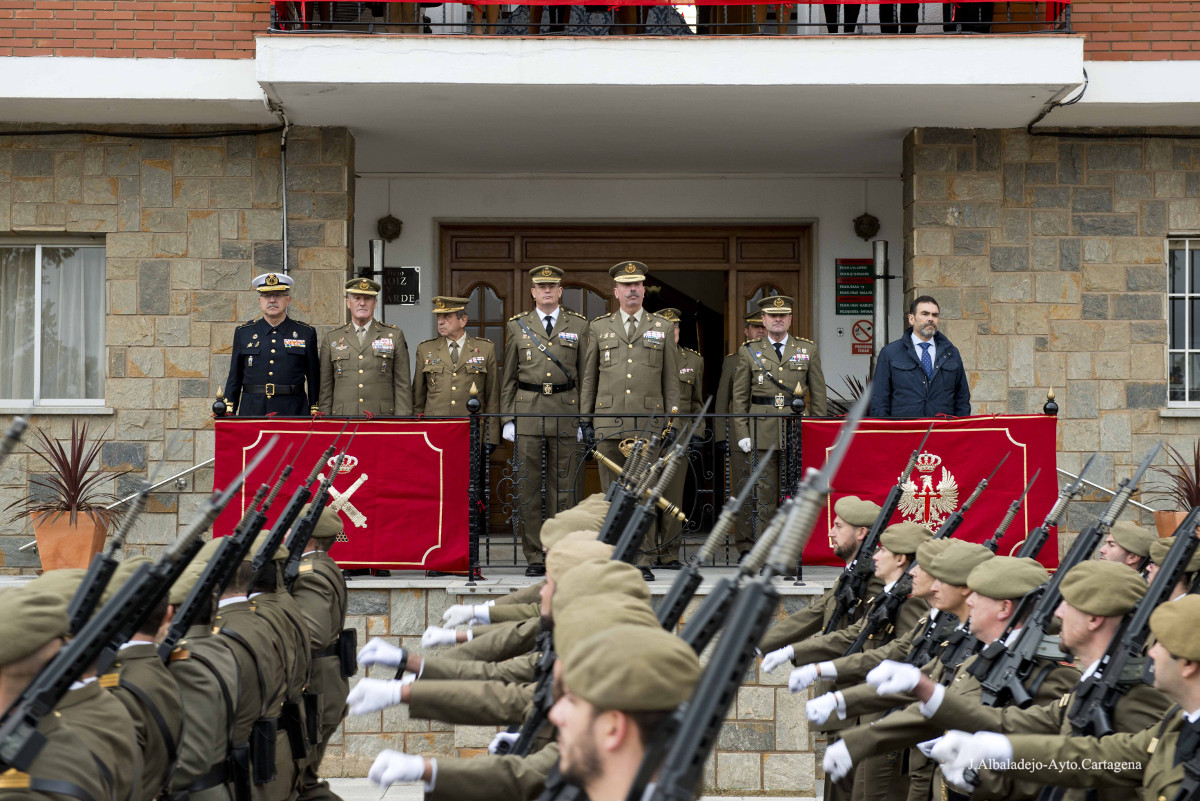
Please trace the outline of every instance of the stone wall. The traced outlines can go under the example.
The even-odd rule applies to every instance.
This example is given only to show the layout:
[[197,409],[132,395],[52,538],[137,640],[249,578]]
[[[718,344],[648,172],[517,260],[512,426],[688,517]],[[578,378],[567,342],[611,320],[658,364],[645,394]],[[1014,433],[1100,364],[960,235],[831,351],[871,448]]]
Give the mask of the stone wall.
[[[212,457],[214,444],[210,409],[216,389],[225,383],[234,327],[260,314],[250,278],[262,272],[283,269],[279,133],[205,139],[141,139],[73,134],[0,138],[0,236],[12,234],[52,243],[56,235],[102,235],[107,259],[106,303],[107,404],[112,413],[86,417],[96,433],[105,432],[103,464],[132,470],[114,489],[127,495],[154,469],[159,480]],[[347,128],[296,128],[290,131],[288,155],[289,265],[295,284],[291,314],[297,318],[325,327],[344,321],[343,284],[351,267],[354,141]],[[173,537],[180,520],[186,521],[213,487],[210,467],[187,478],[182,491],[157,494],[129,539],[131,551],[153,551]],[[0,506],[25,495],[45,466],[23,448],[0,469]],[[38,567],[36,554],[15,551],[32,537],[27,522],[11,522],[0,520],[0,549],[8,572]],[[69,435],[72,416],[42,414],[31,421],[59,438]],[[48,130],[53,126],[24,126],[23,130]]]
[[[794,695],[787,690],[788,669],[780,668],[768,675],[755,667],[745,681],[717,742],[716,754],[706,764],[703,790],[706,795],[746,796],[753,795],[815,797],[820,762],[803,708],[812,691]],[[349,717],[330,743],[321,772],[325,776],[364,776],[378,751],[387,748],[427,755],[471,757],[484,753],[498,727],[455,726],[408,717],[405,705],[380,712]],[[353,581],[347,625],[356,628],[360,645],[374,635],[420,652],[420,636],[427,625],[440,625],[443,611],[453,603],[480,603],[493,595],[460,595],[460,588],[356,589],[363,582]],[[821,584],[810,580],[803,589],[784,585],[780,617],[795,611],[823,591]],[[652,599],[657,604],[670,583],[662,582]],[[395,670],[381,670],[377,676],[392,679]]]
[[[1061,411],[1058,438],[1059,466],[1074,472],[1094,449],[1102,451],[1093,480],[1111,488],[1160,436],[1187,450],[1200,430],[1200,417],[1170,417],[1161,413],[1167,404],[1166,359],[1166,239],[1169,234],[1193,234],[1200,229],[1200,149],[1188,141],[1157,138],[1095,139],[1030,136],[1023,130],[916,129],[906,139],[904,148],[905,298],[929,292],[941,301],[945,332],[964,355],[975,414],[1039,412],[1048,388],[1054,388]],[[1075,532],[1096,505],[1073,505],[1067,528]]]

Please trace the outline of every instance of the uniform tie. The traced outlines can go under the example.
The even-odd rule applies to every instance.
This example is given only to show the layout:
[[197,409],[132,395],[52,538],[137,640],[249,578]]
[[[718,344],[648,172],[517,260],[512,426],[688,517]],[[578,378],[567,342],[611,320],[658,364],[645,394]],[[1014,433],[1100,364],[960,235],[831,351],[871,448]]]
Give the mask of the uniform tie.
[[358,338],[360,345],[364,343],[365,340],[366,328],[365,326],[357,329]]
[[634,337],[637,325],[637,320],[636,315],[630,315],[626,323],[627,331],[627,337],[631,342]]
[[782,364],[782,351],[783,343],[778,342],[773,344],[773,346],[777,355],[777,360]]
[[927,378],[931,379],[933,372],[933,366],[929,351],[931,343],[919,343],[919,346],[922,350],[920,359],[922,368],[926,374]]
[[550,314],[544,317],[545,326],[547,337],[551,337],[553,326],[553,319]]
[[459,361],[459,343],[453,340],[450,344],[451,361],[453,365],[457,365]]

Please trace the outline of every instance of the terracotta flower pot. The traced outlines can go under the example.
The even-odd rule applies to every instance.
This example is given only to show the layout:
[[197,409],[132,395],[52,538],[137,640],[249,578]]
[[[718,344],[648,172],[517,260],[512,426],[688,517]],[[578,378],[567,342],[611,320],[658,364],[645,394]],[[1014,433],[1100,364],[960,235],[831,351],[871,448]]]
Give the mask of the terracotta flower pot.
[[95,554],[103,548],[107,534],[107,527],[99,518],[82,511],[77,517],[77,526],[71,525],[69,512],[57,513],[40,513],[33,515],[33,527],[43,571],[65,568],[87,568]]
[[1153,515],[1159,537],[1168,537],[1172,535],[1188,514],[1188,511],[1154,511]]

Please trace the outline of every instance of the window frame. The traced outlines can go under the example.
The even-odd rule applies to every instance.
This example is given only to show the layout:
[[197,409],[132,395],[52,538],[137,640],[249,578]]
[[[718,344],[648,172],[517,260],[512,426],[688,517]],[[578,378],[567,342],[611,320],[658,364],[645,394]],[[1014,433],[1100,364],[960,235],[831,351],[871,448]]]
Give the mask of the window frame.
[[[37,333],[34,340],[33,398],[0,398],[0,410],[15,409],[25,409],[46,412],[105,410],[106,397],[83,399],[41,398],[42,370],[42,333],[43,295],[42,288],[43,266],[42,252],[44,247],[96,248],[104,252],[106,265],[106,245],[104,237],[74,236],[41,238],[17,237],[0,237],[0,248],[34,248],[34,329]],[[102,355],[100,362],[102,392],[106,392],[105,387],[107,380],[107,359]],[[107,330],[107,275],[104,280],[105,286],[103,316]]]

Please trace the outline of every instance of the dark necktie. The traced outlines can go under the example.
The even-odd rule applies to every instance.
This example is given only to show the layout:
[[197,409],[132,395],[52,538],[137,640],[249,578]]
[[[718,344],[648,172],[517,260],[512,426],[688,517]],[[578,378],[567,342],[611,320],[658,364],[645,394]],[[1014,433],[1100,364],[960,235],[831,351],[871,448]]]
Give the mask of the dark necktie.
[[553,328],[553,319],[549,314],[544,317],[545,328],[547,337],[551,337],[551,333]]
[[1173,765],[1177,765],[1193,756],[1200,745],[1200,721],[1190,722],[1185,717],[1176,746]]
[[929,353],[930,343],[921,343],[918,345],[922,348],[921,359],[921,364],[923,369],[926,374],[927,378],[932,379],[933,367],[932,360]]
[[773,343],[774,348],[777,355],[777,360],[782,364],[782,353],[783,343]]
[[459,359],[459,346],[457,342],[449,342],[452,364],[457,366]]

